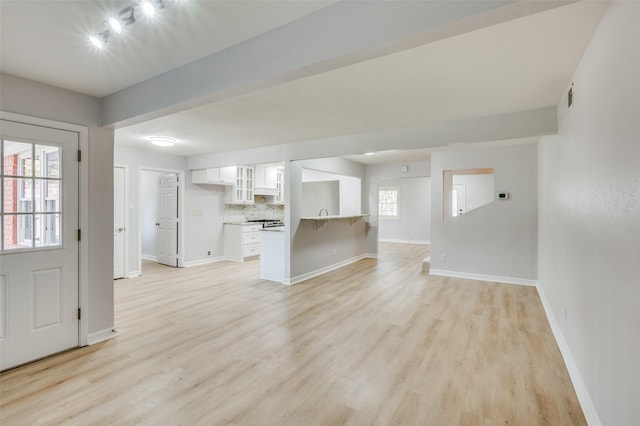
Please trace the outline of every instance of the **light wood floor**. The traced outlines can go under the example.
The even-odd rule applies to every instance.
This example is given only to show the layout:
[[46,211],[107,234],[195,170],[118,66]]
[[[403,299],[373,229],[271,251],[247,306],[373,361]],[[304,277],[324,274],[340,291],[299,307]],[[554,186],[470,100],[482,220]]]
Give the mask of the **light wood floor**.
[[565,367],[534,288],[437,277],[420,273],[421,262],[429,250],[426,246],[381,243],[381,257],[377,260],[367,259],[293,287],[257,280],[259,262],[223,263],[185,269],[146,265],[143,278],[115,281],[117,339],[69,352],[0,375],[0,422],[3,426],[32,424],[267,425],[586,425]]

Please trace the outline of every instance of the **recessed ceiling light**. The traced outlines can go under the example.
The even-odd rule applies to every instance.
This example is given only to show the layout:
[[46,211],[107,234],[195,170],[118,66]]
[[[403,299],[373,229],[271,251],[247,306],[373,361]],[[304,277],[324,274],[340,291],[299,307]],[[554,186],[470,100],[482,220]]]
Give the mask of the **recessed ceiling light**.
[[151,136],[153,137],[149,137],[149,141],[153,144],[157,146],[166,147],[170,147],[174,145],[175,145],[176,141],[174,138],[167,137]]
[[368,152],[364,153],[365,156],[369,156],[376,155],[376,152]]

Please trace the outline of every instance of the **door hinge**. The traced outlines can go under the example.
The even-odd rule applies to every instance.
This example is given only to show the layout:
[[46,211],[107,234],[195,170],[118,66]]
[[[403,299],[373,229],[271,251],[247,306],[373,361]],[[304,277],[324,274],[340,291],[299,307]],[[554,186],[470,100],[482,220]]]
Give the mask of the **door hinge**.
[[78,229],[77,237],[78,241],[81,241],[81,229]]
[[77,161],[80,162],[81,160],[82,155],[81,152],[83,151],[79,150],[78,149],[77,156]]
[[77,313],[77,317],[79,321],[81,318],[81,308],[78,308]]

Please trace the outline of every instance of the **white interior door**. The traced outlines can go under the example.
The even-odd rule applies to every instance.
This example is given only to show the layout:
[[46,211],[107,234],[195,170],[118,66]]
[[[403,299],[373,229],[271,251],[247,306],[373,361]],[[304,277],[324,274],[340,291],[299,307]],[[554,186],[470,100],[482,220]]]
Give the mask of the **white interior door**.
[[79,341],[78,288],[79,219],[78,214],[78,133],[1,120],[0,133],[1,166],[0,173],[2,196],[0,210],[1,227],[0,248],[0,369],[5,369],[77,346]]
[[169,174],[159,177],[159,190],[158,221],[156,222],[157,234],[157,257],[158,263],[176,267],[178,266],[178,199],[178,178],[176,174]]
[[114,167],[114,279],[124,278],[125,274],[125,234],[126,230],[125,225],[126,201],[125,194],[125,167]]
[[465,184],[452,184],[453,191],[452,198],[452,216],[458,216],[464,214],[466,211],[466,203]]

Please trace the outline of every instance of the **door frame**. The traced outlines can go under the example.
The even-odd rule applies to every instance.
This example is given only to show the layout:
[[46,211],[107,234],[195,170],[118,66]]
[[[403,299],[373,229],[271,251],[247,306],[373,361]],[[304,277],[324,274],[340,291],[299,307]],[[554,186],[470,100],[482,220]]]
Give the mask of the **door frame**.
[[74,132],[78,134],[79,145],[83,158],[79,163],[78,186],[79,229],[85,230],[83,237],[80,242],[79,247],[78,272],[78,306],[84,313],[79,321],[78,334],[78,346],[87,346],[89,342],[89,332],[88,328],[89,310],[88,296],[89,292],[89,269],[88,265],[89,255],[89,242],[91,237],[88,225],[89,208],[88,185],[89,131],[88,127],[79,125],[8,112],[0,111],[0,119],[38,126]]
[[125,229],[124,244],[124,278],[130,278],[131,276],[129,272],[129,226],[130,222],[129,215],[129,206],[130,200],[129,187],[130,183],[129,179],[129,165],[127,164],[114,163],[113,168],[120,168],[124,169],[124,192],[125,204],[124,225]]
[[138,170],[137,207],[138,205],[138,245],[137,249],[138,259],[138,270],[141,275],[142,273],[142,218],[141,199],[142,173],[146,171],[168,173],[177,174],[179,184],[178,193],[178,267],[184,267],[184,249],[185,245],[184,216],[186,175],[184,170],[176,169],[161,168],[153,166],[140,166]]

